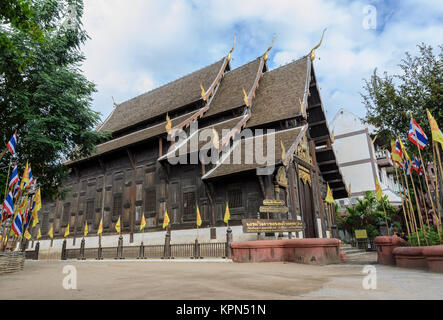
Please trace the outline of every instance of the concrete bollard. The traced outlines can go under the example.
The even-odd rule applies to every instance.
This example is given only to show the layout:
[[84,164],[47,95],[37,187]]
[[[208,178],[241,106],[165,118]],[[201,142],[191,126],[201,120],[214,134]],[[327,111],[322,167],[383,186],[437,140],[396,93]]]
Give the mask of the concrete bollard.
[[79,254],[78,260],[83,260],[87,259],[85,257],[85,241],[84,237],[81,241],[80,252],[80,256]]
[[232,242],[232,230],[229,226],[227,229],[226,236],[226,247],[225,258],[231,259],[231,248],[230,246]]

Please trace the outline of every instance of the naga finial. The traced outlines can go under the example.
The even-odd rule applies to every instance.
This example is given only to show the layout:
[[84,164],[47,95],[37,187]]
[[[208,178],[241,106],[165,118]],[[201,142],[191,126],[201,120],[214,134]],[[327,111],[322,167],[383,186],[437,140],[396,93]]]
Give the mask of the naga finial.
[[311,60],[312,62],[315,58],[315,51],[321,44],[323,40],[326,29],[326,27],[323,31],[321,39],[319,43],[311,50],[310,55]]
[[244,94],[243,100],[246,106],[249,107],[250,107],[249,99],[247,94],[244,88],[242,88],[243,96]]
[[264,55],[264,59],[266,62],[268,58],[268,54],[269,52],[272,48],[274,44],[275,38],[275,32],[273,35],[273,39],[271,44],[269,48],[266,51]]
[[204,101],[208,100],[206,99],[206,95],[205,90],[202,84],[200,84],[201,92],[201,96]]
[[232,48],[229,52],[227,57],[228,63],[231,59],[231,54],[233,51],[235,47],[236,39],[236,34],[234,34],[234,40]]
[[114,107],[117,107],[118,106],[116,102],[115,101],[113,96],[111,96],[113,103]]

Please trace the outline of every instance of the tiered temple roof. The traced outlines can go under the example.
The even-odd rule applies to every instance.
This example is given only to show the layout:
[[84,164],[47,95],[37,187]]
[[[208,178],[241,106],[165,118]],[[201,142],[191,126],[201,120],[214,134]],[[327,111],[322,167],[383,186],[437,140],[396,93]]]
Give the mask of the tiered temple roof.
[[[281,160],[280,140],[289,148],[294,142],[299,140],[301,132],[308,131],[310,137],[321,142],[326,137],[330,139],[329,131],[313,73],[312,61],[309,55],[280,67],[269,71],[266,63],[267,51],[264,55],[231,71],[229,55],[210,65],[181,78],[118,105],[98,130],[111,130],[116,138],[97,146],[97,151],[88,158],[67,162],[68,166],[83,161],[161,136],[166,137],[166,114],[170,115],[172,128],[185,128],[193,121],[198,121],[200,129],[206,127],[214,128],[217,132],[221,143],[229,143],[232,138],[244,128],[261,128],[287,120],[304,121],[307,126],[289,129],[281,128],[281,132],[276,131],[276,163]],[[317,163],[327,182],[329,177],[335,184],[331,187],[336,198],[346,197],[346,187],[342,180],[340,170],[336,162],[334,153],[331,147],[327,146],[316,151],[321,159],[326,155],[327,163]],[[260,165],[224,165],[223,161],[217,164],[204,175],[203,179],[209,179],[257,168]],[[197,142],[198,150],[193,150],[189,139],[175,148],[187,144],[187,152],[199,151],[208,141]],[[310,95],[315,91],[319,101],[313,101]],[[232,130],[228,137],[222,134],[223,129]],[[232,145],[231,151],[241,146],[242,142]],[[159,161],[166,159],[168,154],[163,153]]]

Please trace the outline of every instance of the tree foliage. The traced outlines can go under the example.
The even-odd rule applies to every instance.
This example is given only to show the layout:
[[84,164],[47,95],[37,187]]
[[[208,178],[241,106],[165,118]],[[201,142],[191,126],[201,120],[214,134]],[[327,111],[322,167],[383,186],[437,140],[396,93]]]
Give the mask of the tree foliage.
[[390,224],[395,214],[395,210],[389,202],[385,195],[380,202],[377,200],[374,193],[370,191],[366,191],[363,199],[357,199],[357,203],[351,206],[346,208],[348,214],[344,215],[338,214],[337,219],[339,228],[348,231],[353,234],[355,230],[366,229],[369,238],[373,238],[379,235],[380,222],[385,221],[385,214],[384,207],[386,210],[386,217],[389,225]]
[[[408,144],[412,152],[417,152],[416,147],[406,143],[411,113],[430,139],[431,133],[425,108],[428,108],[441,128],[443,121],[443,50],[443,46],[439,46],[439,52],[436,56],[432,47],[422,43],[418,45],[419,55],[413,56],[407,52],[399,65],[401,72],[392,76],[385,71],[381,77],[375,69],[370,79],[364,81],[364,91],[361,95],[367,111],[365,122],[374,125],[379,131],[379,141],[388,147],[391,139],[395,139],[399,134],[407,147]],[[423,156],[429,158],[432,153],[432,148],[425,148]]]
[[[21,16],[19,11],[8,11],[9,27],[0,29],[0,38],[8,38],[14,45],[16,52],[21,52],[23,59],[18,59],[9,51],[0,51],[0,134],[5,144],[17,130],[18,144],[17,163],[23,168],[27,159],[32,165],[33,176],[37,177],[43,193],[47,196],[57,195],[60,186],[67,173],[67,169],[62,163],[62,159],[73,159],[89,155],[97,144],[107,136],[94,130],[99,121],[99,114],[91,109],[92,93],[96,91],[94,84],[85,78],[80,67],[85,58],[79,47],[89,38],[82,27],[81,20],[83,9],[83,0],[50,0],[18,1],[8,0],[7,2],[25,9],[26,15]],[[2,169],[0,177],[4,186],[10,157],[9,152],[3,149],[0,165]],[[68,8],[75,10],[76,14],[66,23]],[[42,40],[34,35],[34,22],[42,34]]]

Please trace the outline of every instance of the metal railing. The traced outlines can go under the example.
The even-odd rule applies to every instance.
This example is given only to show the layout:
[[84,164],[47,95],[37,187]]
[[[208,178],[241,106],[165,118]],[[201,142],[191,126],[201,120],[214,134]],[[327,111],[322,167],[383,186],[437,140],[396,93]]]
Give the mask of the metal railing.
[[[167,258],[226,258],[227,242],[217,242],[213,243],[198,243],[198,249],[195,243],[179,244],[170,244],[170,257],[166,257]],[[122,258],[127,259],[146,259],[144,258],[154,259],[165,258],[165,248],[165,244],[160,245],[144,245],[142,250],[141,246],[122,246]],[[90,260],[99,258],[99,247],[93,247],[91,248],[84,248],[84,252],[82,257],[81,248],[62,249],[61,256],[60,256],[62,260],[69,259],[81,259]],[[118,258],[118,246],[114,246],[112,247],[101,247],[101,258],[106,259],[114,259]],[[38,249],[36,250],[28,250],[24,252],[24,258],[38,260]]]

